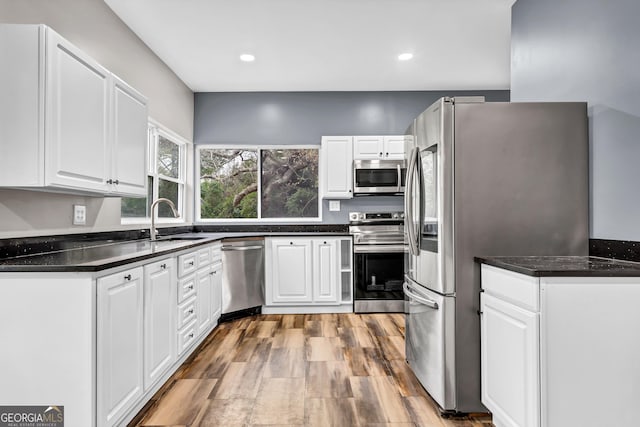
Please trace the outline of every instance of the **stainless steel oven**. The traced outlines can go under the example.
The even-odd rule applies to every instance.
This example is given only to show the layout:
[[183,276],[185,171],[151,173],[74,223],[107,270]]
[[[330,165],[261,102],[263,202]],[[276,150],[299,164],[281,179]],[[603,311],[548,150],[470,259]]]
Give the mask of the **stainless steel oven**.
[[403,193],[405,188],[406,164],[404,160],[354,160],[354,194],[396,194]]
[[408,249],[405,243],[403,226],[404,218],[404,212],[361,213],[351,211],[349,229],[354,241],[353,249],[354,263],[354,311],[359,313],[368,312],[404,312],[403,278],[404,272],[404,259],[405,253]]

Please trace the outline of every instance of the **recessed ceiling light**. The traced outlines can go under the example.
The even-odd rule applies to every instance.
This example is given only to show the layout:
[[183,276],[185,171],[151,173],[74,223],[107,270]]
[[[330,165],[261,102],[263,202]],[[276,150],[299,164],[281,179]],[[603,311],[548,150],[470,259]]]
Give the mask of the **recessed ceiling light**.
[[246,62],[251,62],[255,60],[255,56],[251,54],[244,54],[240,55],[240,60]]
[[398,56],[398,60],[403,61],[409,60],[413,58],[413,54],[411,53],[403,53]]

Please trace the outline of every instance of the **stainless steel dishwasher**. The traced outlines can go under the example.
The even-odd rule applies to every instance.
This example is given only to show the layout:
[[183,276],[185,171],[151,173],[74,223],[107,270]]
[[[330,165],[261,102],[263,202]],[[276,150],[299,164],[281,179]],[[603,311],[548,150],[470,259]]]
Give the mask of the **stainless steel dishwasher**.
[[264,303],[264,237],[252,238],[238,238],[226,239],[222,241],[223,270],[222,291],[222,312],[221,321],[229,320],[261,312],[261,308]]

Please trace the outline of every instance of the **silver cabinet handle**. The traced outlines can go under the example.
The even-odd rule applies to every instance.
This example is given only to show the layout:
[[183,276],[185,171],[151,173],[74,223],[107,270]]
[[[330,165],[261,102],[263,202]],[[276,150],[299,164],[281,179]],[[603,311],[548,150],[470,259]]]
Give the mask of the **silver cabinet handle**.
[[410,291],[409,285],[405,282],[403,286],[404,293],[410,298],[415,300],[420,303],[426,306],[437,310],[439,307],[437,302],[422,296],[416,294]]
[[[263,246],[223,246],[221,251],[243,251],[254,250],[263,249]],[[290,242],[291,245],[294,242]]]

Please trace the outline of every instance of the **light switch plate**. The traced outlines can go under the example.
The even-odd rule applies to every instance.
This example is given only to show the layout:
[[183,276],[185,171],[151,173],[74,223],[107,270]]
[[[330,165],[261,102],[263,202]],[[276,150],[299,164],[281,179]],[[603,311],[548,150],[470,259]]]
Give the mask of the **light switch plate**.
[[329,210],[332,211],[340,211],[340,201],[338,200],[330,200],[329,203]]
[[86,206],[84,205],[73,205],[73,225],[85,225],[86,223]]

